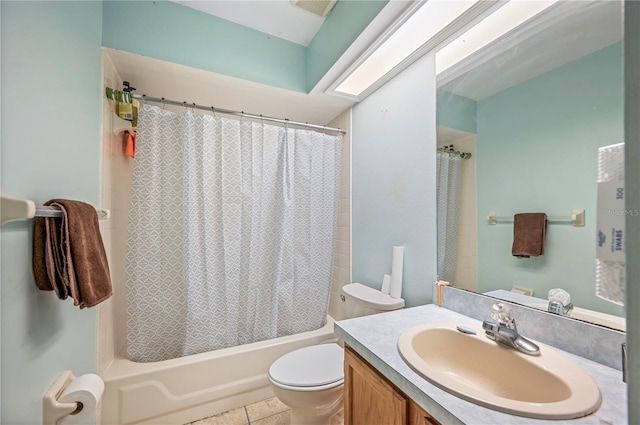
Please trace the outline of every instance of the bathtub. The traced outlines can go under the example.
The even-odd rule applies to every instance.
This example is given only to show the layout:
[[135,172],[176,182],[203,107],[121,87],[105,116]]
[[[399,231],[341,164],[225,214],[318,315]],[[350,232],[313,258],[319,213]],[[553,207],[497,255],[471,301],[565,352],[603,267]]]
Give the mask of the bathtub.
[[102,400],[102,424],[183,424],[250,404],[273,396],[267,377],[268,369],[273,361],[287,352],[306,346],[338,341],[333,332],[333,319],[328,317],[327,324],[320,329],[300,334],[163,361],[150,363],[136,363],[128,360],[122,355],[115,359],[104,375],[105,389]]

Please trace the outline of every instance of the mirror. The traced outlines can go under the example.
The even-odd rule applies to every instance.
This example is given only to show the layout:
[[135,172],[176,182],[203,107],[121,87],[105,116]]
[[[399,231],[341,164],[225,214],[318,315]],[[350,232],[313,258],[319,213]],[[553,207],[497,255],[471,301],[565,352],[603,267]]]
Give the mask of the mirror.
[[[438,196],[438,216],[445,214],[444,198],[452,198],[450,185],[459,180],[459,204],[448,207],[454,225],[443,226],[450,235],[438,242],[439,266],[449,270],[449,279],[454,286],[543,309],[548,307],[547,292],[558,287],[569,293],[574,306],[573,317],[624,330],[624,308],[596,296],[596,215],[599,147],[623,143],[623,85],[622,6],[621,1],[563,2],[510,1],[479,21],[467,32],[441,49],[436,56],[438,79],[438,147],[471,154],[469,160],[449,155],[461,164],[460,177],[449,177],[448,195]],[[543,255],[520,259],[512,255],[514,213],[543,212],[548,216]],[[494,41],[478,40],[476,36],[499,32],[496,13],[515,2],[533,9],[534,17],[520,18],[523,23],[500,35],[493,34]],[[570,217],[574,209],[585,209],[585,226],[572,226]],[[520,22],[514,12],[504,12],[508,23]],[[496,212],[499,221],[493,226],[486,221],[490,212]]]

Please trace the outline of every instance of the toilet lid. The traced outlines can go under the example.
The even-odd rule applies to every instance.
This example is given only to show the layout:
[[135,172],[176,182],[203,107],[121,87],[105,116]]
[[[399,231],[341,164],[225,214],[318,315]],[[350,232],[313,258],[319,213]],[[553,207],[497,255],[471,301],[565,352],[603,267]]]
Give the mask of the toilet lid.
[[284,385],[302,387],[308,387],[326,385],[343,379],[344,375],[343,370],[343,359],[344,353],[342,348],[338,345],[333,343],[306,347],[289,352],[278,359],[272,364],[269,370],[269,376],[275,381]]
[[381,311],[387,311],[399,309],[404,307],[404,299],[400,298],[393,298],[389,295],[385,294],[380,291],[364,285],[360,283],[352,283],[341,287],[344,293],[356,299],[362,304],[370,308]]

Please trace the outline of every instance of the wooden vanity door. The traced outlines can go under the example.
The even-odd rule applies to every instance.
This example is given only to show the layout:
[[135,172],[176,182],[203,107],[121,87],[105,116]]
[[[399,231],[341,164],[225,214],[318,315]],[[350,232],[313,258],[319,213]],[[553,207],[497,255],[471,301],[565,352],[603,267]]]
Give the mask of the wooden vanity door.
[[431,415],[424,410],[414,402],[410,400],[409,411],[409,425],[440,425],[440,423],[434,419]]
[[345,346],[345,416],[344,421],[345,425],[403,425],[407,423],[408,401],[403,394],[398,391],[374,370],[352,350]]

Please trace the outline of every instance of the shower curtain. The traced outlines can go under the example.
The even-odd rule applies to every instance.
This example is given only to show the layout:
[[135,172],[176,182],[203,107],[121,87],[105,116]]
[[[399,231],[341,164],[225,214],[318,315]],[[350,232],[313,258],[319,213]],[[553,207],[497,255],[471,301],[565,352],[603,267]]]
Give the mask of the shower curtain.
[[456,266],[459,213],[459,200],[461,165],[461,156],[453,156],[443,153],[437,153],[437,244],[438,250],[437,267],[438,279],[453,283]]
[[341,144],[343,137],[185,112],[178,114],[145,104],[140,111],[128,229],[126,279],[127,317],[127,347],[129,360],[141,362],[159,361],[317,329],[325,324],[330,292],[333,251],[337,214]]

